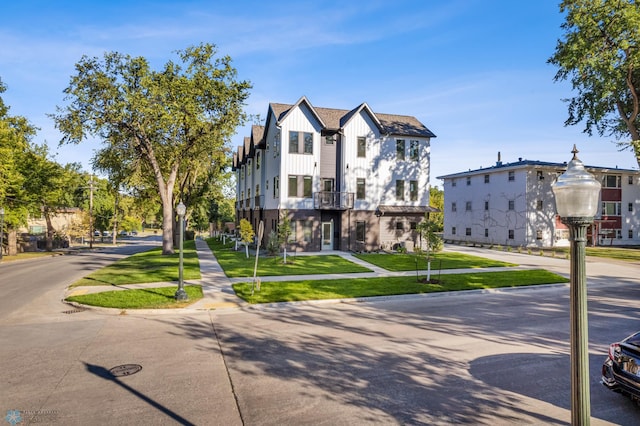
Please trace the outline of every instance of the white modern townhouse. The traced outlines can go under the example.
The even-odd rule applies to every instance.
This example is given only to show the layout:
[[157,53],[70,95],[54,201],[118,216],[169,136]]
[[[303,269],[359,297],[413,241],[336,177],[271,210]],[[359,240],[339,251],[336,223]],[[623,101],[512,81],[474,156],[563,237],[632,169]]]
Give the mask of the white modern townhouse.
[[421,243],[415,227],[433,209],[429,204],[430,139],[436,136],[415,117],[375,113],[365,102],[351,110],[315,107],[303,96],[294,105],[274,103],[269,104],[265,125],[252,127],[251,134],[234,154],[233,166],[237,179],[236,213],[238,222],[245,217],[257,230],[260,220],[264,223],[263,247],[271,230],[276,231],[281,218],[285,214],[289,217],[292,228],[291,244],[299,251],[337,250],[348,251],[374,251],[382,248],[389,249]]
[[[511,246],[540,247],[569,246],[568,229],[561,221],[557,214],[551,186],[566,169],[568,164],[525,160],[521,158],[512,163],[502,163],[498,153],[498,162],[491,167],[439,176],[444,185],[444,240],[450,241]],[[584,166],[602,184],[599,209],[594,222],[588,233],[588,243],[594,245],[640,245],[640,171],[602,167]]]

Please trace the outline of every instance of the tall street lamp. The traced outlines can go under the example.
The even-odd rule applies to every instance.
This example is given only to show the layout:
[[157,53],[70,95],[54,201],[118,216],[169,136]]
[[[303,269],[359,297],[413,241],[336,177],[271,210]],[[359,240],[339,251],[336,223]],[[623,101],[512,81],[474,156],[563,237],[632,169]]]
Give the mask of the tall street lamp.
[[567,169],[552,186],[555,197],[557,211],[563,223],[569,228],[570,250],[570,339],[571,353],[570,357],[571,371],[571,425],[590,425],[590,398],[588,348],[588,322],[585,256],[586,250],[586,236],[588,227],[592,224],[597,211],[601,185],[593,176],[585,170],[584,165],[577,157],[578,150],[574,146],[572,151],[573,157],[569,163]]
[[3,233],[4,225],[4,218],[5,212],[4,207],[0,207],[0,260],[2,260],[3,255],[3,251],[4,231]]
[[183,251],[184,221],[184,217],[186,212],[186,208],[181,200],[176,208],[176,212],[179,217],[179,223],[180,221],[179,230],[180,230],[179,235],[179,282],[178,289],[175,294],[175,299],[181,301],[188,300],[188,295],[184,289],[183,274]]

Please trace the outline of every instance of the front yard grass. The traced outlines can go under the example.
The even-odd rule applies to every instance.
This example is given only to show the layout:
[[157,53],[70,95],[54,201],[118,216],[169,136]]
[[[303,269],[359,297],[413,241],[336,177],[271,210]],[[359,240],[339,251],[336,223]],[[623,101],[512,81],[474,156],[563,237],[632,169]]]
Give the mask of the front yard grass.
[[[439,269],[457,269],[518,266],[516,264],[508,263],[455,252],[439,252],[431,255],[431,270],[436,271]],[[395,253],[383,254],[372,253],[368,254],[354,254],[357,258],[383,268],[390,271],[411,271],[416,270],[416,256],[412,254],[405,254]],[[420,257],[418,261],[418,269],[423,270],[427,269],[427,263],[425,257]]]
[[440,282],[432,284],[419,283],[415,276],[403,277],[357,278],[347,279],[289,281],[285,282],[263,282],[259,291],[257,289],[251,296],[252,282],[233,284],[236,294],[247,302],[254,304],[314,300],[350,298],[455,291],[499,288],[559,283],[567,283],[569,279],[542,269],[534,270],[495,272],[483,272],[464,274],[447,274],[438,276]]
[[[179,272],[179,254],[177,250],[175,254],[166,256],[162,254],[162,248],[155,248],[148,251],[132,255],[94,272],[72,284],[70,287],[85,286],[131,284],[140,283],[165,282],[177,281]],[[193,280],[201,278],[198,258],[195,246],[195,241],[184,241],[183,264],[184,280]]]
[[122,290],[116,290],[90,294],[67,297],[67,301],[79,303],[85,305],[125,309],[153,309],[180,308],[188,306],[203,297],[201,286],[193,285],[185,285],[184,288],[189,298],[189,301],[175,301],[175,294],[178,288],[177,286],[154,288]]
[[[336,255],[308,255],[296,256],[289,253],[285,264],[282,256],[259,256],[257,276],[266,276],[303,275],[318,274],[351,273],[372,272],[367,268],[356,264]],[[255,263],[255,254],[247,258],[243,247],[237,251],[233,250],[234,243],[229,242],[225,245],[215,238],[211,238],[206,241],[225,273],[229,277],[252,277]]]

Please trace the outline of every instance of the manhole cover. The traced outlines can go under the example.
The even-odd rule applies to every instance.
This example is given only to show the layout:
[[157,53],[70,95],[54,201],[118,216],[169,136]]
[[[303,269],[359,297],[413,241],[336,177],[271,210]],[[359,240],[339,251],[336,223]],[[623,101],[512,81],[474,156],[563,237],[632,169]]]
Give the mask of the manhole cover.
[[112,376],[117,377],[127,376],[132,375],[142,370],[142,366],[137,364],[125,364],[114,367],[109,370]]

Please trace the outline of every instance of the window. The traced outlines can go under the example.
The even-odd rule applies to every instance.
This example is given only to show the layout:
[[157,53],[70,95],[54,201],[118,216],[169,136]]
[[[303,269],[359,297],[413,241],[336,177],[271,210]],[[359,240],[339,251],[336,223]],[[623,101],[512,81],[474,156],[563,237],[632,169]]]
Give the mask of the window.
[[487,211],[489,210],[489,201],[485,201],[484,204],[484,210]]
[[396,180],[396,199],[399,200],[404,200],[404,180]]
[[418,199],[418,182],[414,180],[411,180],[409,184],[410,200],[413,201],[417,201]]
[[628,210],[629,212],[633,212],[633,203],[628,203]]
[[304,153],[307,154],[313,154],[313,133],[311,133],[305,132],[304,134],[303,132],[304,142]]
[[509,231],[508,229],[508,239],[514,239],[514,230],[510,229]]
[[255,196],[257,197],[261,195],[260,192],[260,185],[258,184],[256,184],[255,189]]
[[398,231],[404,231],[404,222],[400,221],[397,221],[395,225],[395,229]]
[[333,145],[335,140],[333,135],[330,135],[325,137],[325,144],[328,145]]
[[536,209],[539,211],[543,210],[543,200],[537,200],[536,205]]
[[259,150],[256,154],[256,170],[258,170],[260,169],[261,157],[261,153]]
[[467,201],[465,204],[465,210],[468,211],[472,211],[472,203],[471,201]]
[[603,178],[603,182],[602,186],[606,188],[620,188],[621,186],[621,176],[617,175],[605,175]]
[[466,185],[469,186],[471,185],[471,177],[466,177]]
[[312,196],[312,177],[310,176],[304,176],[303,179],[303,197],[306,198],[311,198]]
[[489,234],[489,232],[488,228],[485,228],[484,230],[484,234],[485,238],[488,238]]
[[536,230],[536,239],[538,240],[542,240],[543,238],[543,231],[541,230]]
[[544,180],[544,178],[543,171],[539,170],[537,172],[537,179],[540,180]]
[[[290,220],[290,232],[288,242],[295,242],[297,238],[297,232],[296,221],[292,220],[291,222]],[[254,228],[257,229],[257,228],[258,227]]]
[[273,179],[273,196],[274,198],[278,198],[279,196],[279,176],[275,176]]
[[513,200],[509,200],[508,203],[508,210],[515,210],[515,201]]
[[633,176],[629,175],[628,178],[628,184],[631,184],[632,186],[633,182]]
[[617,202],[603,202],[602,205],[602,215],[605,216],[621,216],[621,203]]
[[405,140],[396,140],[396,160],[405,160]]
[[288,180],[288,196],[291,197],[297,197],[298,195],[298,181],[297,183],[298,176],[294,175],[289,175]]
[[289,131],[289,153],[298,153],[299,148],[299,136],[298,132]]
[[419,141],[415,140],[411,140],[409,146],[409,159],[412,161],[419,161]]
[[513,181],[515,180],[515,176],[514,171],[509,171],[508,174],[508,181]]
[[452,227],[451,230],[452,235],[456,235],[456,227]]
[[357,140],[357,157],[364,158],[366,157],[366,138],[364,137],[358,137]]
[[313,241],[313,237],[312,239],[313,233],[313,225],[312,221],[303,221],[302,232],[302,238],[303,242],[310,243]]
[[633,229],[629,229],[628,232],[628,237],[629,239],[633,239]]
[[274,137],[274,151],[273,149],[274,155],[274,159],[279,153],[281,137],[281,132],[278,128]]
[[251,159],[248,159],[247,162],[247,176],[251,176],[252,167],[251,166]]
[[410,229],[413,230],[417,230],[417,222],[413,221],[411,222],[410,223]]
[[488,174],[484,175],[484,183],[487,184],[485,183],[490,183],[490,176],[491,175]]
[[356,183],[356,199],[360,200],[364,200],[366,195],[365,192],[365,183],[366,183],[364,178],[357,178]]
[[452,187],[456,187],[457,186],[457,182],[456,179],[452,179],[452,183],[451,181]]
[[364,243],[365,241],[366,229],[366,223],[363,221],[357,221],[356,224],[356,233],[355,237],[357,242],[361,242]]
[[466,236],[470,236],[472,235],[471,232],[471,228],[469,227],[467,228],[465,228],[465,234]]
[[451,210],[452,212],[456,212],[457,210],[457,206],[456,202],[452,202],[451,205]]

